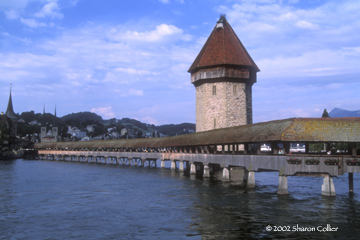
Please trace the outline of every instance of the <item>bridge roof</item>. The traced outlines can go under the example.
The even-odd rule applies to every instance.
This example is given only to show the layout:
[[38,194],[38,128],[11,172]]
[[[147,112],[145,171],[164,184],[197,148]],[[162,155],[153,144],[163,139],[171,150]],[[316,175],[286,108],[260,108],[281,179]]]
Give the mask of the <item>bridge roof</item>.
[[37,143],[34,148],[70,148],[74,149],[85,148],[120,148],[163,147],[200,146],[220,144],[247,143],[278,142],[349,142],[356,143],[360,142],[360,117],[354,117],[350,118],[295,118],[280,120],[251,124],[228,128],[219,129],[171,137],[161,138],[122,139],[116,140],[90,141],[68,142],[42,143]]

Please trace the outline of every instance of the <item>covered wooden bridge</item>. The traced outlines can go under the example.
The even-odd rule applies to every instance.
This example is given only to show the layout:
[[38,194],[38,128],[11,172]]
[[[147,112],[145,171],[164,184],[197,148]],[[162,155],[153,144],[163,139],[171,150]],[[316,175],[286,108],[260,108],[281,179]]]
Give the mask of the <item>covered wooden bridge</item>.
[[[173,152],[196,153],[212,153],[261,154],[261,144],[271,144],[272,154],[277,154],[281,144],[285,154],[290,153],[290,143],[305,143],[305,153],[309,154],[309,144],[320,143],[327,143],[327,148],[331,147],[331,143],[347,143],[350,151],[348,153],[352,155],[356,155],[356,147],[360,142],[360,118],[293,118],[288,119],[272,121],[214,130],[171,137],[159,138],[124,139],[112,140],[88,141],[66,142],[40,143],[35,145],[35,149],[47,149],[85,151],[93,150],[96,151],[128,151]],[[237,145],[244,145],[243,149]]]
[[[84,159],[96,157],[114,159],[116,163],[124,163],[123,159],[143,159],[139,162],[160,160],[163,167],[166,160],[172,161],[171,168],[183,171],[189,170],[192,175],[201,170],[204,177],[208,177],[218,169],[222,169],[222,178],[231,181],[240,179],[235,174],[236,167],[244,169],[244,179],[249,185],[253,185],[255,181],[253,174],[258,171],[279,171],[279,193],[287,193],[287,176],[301,175],[318,176],[324,176],[323,195],[332,195],[336,192],[331,190],[333,186],[331,177],[349,173],[350,192],[352,188],[352,174],[360,171],[359,151],[360,147],[360,118],[293,118],[239,126],[171,137],[159,138],[126,139],[99,141],[60,142],[52,143],[39,143],[34,146],[42,158],[50,157],[52,159],[69,156],[70,161],[78,159],[81,155]],[[312,144],[321,144],[325,147],[322,152],[310,152]],[[331,149],[339,146],[339,142],[343,149]],[[294,144],[301,148],[293,148]],[[184,163],[188,166],[185,170]]]

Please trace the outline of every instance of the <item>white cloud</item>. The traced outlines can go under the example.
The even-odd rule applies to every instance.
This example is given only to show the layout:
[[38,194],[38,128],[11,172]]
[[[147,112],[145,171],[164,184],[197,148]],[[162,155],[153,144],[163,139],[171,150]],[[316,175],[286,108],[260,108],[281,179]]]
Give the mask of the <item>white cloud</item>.
[[149,71],[145,70],[140,70],[132,68],[116,68],[115,71],[118,72],[132,74],[143,75],[147,75],[154,74]]
[[[4,11],[6,18],[10,20],[19,20],[23,24],[31,28],[48,27],[53,27],[56,25],[52,22],[42,22],[35,19],[32,17],[41,18],[49,18],[56,19],[54,18],[60,19],[64,17],[60,10],[59,6],[56,1],[50,0],[42,7],[40,11],[39,11],[34,14],[30,14],[20,8],[26,8],[30,1],[17,1],[16,0],[17,4],[11,5]],[[33,0],[33,2],[42,2],[42,0]],[[0,8],[1,10],[1,3]]]
[[144,122],[150,124],[159,125],[160,123],[160,122],[152,117],[148,116],[144,116],[146,117],[143,117],[139,120],[142,122]]
[[26,19],[22,18],[20,19],[21,23],[22,23],[27,26],[31,28],[35,28],[48,26],[47,25],[47,24],[40,22],[34,19]]
[[58,2],[50,2],[46,4],[45,4],[41,10],[39,12],[35,13],[35,17],[42,18],[48,17],[53,18],[63,18],[63,14],[59,12],[60,9],[57,3]]
[[192,37],[188,34],[183,34],[183,30],[173,25],[161,24],[157,26],[156,25],[156,29],[151,31],[147,31],[141,32],[128,30],[124,33],[122,28],[112,28],[111,32],[109,32],[109,38],[116,41],[120,41],[127,40],[143,42],[150,42],[154,43],[157,42],[161,42],[171,40],[178,40],[189,41]]
[[5,11],[5,14],[7,18],[8,19],[12,20],[20,18],[19,17],[18,11],[17,13],[15,10],[7,10],[9,11]]
[[116,94],[121,97],[138,96],[143,96],[144,94],[143,90],[135,89],[129,88],[131,89],[124,88],[126,89],[113,89]]
[[113,111],[111,106],[107,106],[109,107],[104,107],[94,108],[90,109],[92,110],[90,111],[99,115],[105,119],[108,119],[115,118],[115,113]]
[[316,25],[306,21],[302,20],[301,21],[297,21],[295,24],[295,26],[300,27],[298,28],[311,29],[316,29],[320,28]]
[[285,55],[272,58],[262,59],[256,62],[263,72],[262,78],[290,77],[324,76],[344,74],[349,74],[357,72],[356,66],[360,66],[360,52],[355,51],[350,51],[350,49],[338,49],[336,50],[326,49],[324,50],[306,51],[297,56],[285,56]]

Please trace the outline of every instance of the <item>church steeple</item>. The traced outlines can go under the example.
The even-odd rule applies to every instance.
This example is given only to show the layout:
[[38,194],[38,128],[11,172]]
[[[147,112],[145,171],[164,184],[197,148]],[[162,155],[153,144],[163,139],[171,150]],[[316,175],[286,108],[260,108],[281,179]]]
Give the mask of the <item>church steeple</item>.
[[42,122],[42,126],[44,127],[46,125],[45,120],[45,104],[44,102],[43,109]]
[[56,118],[56,103],[55,105],[55,110],[54,117],[54,121],[52,129],[52,136],[54,137],[55,141],[58,141],[58,128]]
[[56,118],[57,117],[56,114],[56,105],[55,103],[55,107],[54,118],[53,127],[57,127],[57,123]]
[[7,109],[5,113],[5,115],[6,115],[11,119],[15,119],[17,118],[15,113],[14,113],[12,101],[11,90],[12,84],[10,84],[10,92],[8,104]]

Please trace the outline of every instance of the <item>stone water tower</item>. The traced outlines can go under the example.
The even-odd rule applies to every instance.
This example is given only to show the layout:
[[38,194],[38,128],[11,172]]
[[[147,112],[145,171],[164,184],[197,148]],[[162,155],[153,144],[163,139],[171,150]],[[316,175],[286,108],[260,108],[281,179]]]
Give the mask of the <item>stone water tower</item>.
[[237,126],[252,123],[252,86],[256,81],[256,75],[259,69],[246,50],[230,25],[227,21],[224,15],[222,15],[216,25],[203,47],[188,71],[191,75],[191,81],[194,85],[196,89],[196,131],[198,132],[221,128]]

